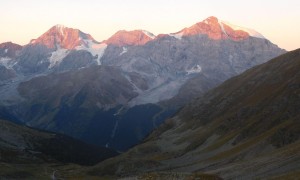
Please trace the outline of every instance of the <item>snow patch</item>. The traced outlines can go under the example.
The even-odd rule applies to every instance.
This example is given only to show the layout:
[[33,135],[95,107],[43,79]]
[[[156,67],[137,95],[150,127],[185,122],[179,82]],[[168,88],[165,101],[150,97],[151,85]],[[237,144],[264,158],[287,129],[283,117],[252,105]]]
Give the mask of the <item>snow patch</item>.
[[8,51],[8,49],[5,49],[5,53],[9,52]]
[[56,25],[57,30],[61,33],[60,34],[64,36],[64,32],[65,26],[63,25],[57,24],[59,25]]
[[222,32],[228,36],[227,32],[226,32],[222,22],[219,20],[218,21],[218,22],[221,28]]
[[98,65],[101,65],[101,61],[100,61],[107,47],[107,44],[103,43],[97,43],[92,40],[84,40],[85,43],[83,43],[87,45],[85,46],[83,45],[76,47],[76,50],[85,50],[90,52],[95,58],[96,55],[96,61]]
[[152,39],[155,39],[157,37],[155,35],[145,30],[143,30],[144,35],[145,34]]
[[112,131],[111,138],[114,138],[116,133],[116,131],[118,127],[118,121],[116,121],[116,123]]
[[135,85],[135,84],[129,76],[125,76],[126,78],[130,83],[134,89],[134,91],[140,94],[142,93],[142,90]]
[[169,99],[175,96],[178,92],[180,88],[185,83],[188,78],[186,77],[182,78],[184,79],[173,80],[164,82],[150,89],[139,93],[139,95],[133,99],[128,103],[130,107],[132,107],[136,105],[152,103],[157,103],[163,100]]
[[253,37],[265,39],[265,37],[263,35],[252,29],[247,28],[235,25],[232,24],[224,21],[220,21],[221,24],[224,24],[230,27],[234,30],[241,30],[246,32],[251,36]]
[[180,33],[172,33],[168,35],[174,37],[177,39],[181,40],[183,35],[183,32],[178,32]]
[[197,65],[195,66],[189,70],[187,70],[187,74],[189,75],[192,74],[199,73],[203,70],[202,69],[200,65]]
[[114,116],[118,116],[122,111],[124,108],[122,106],[114,115]]
[[9,65],[9,63],[11,60],[11,58],[5,57],[1,58],[0,59],[0,64],[6,67],[6,68],[10,68],[13,67]]
[[58,46],[57,45],[58,49],[56,51],[52,52],[52,54],[49,60],[50,61],[50,65],[48,67],[49,69],[53,67],[58,64],[60,64],[63,59],[68,55],[69,51],[66,49],[61,48]]
[[128,52],[128,49],[125,47],[123,47],[123,51],[118,55],[120,56]]

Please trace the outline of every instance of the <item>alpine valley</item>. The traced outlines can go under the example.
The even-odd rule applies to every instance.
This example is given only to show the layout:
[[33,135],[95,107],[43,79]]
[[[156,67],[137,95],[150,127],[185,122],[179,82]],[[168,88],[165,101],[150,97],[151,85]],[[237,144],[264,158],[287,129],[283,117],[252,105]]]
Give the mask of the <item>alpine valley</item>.
[[[0,139],[0,152],[17,155],[14,161],[19,162],[20,156],[23,162],[32,156],[38,162],[46,163],[45,169],[58,162],[91,165],[123,152],[123,154],[103,162],[91,168],[84,168],[78,165],[59,166],[59,171],[66,173],[64,178],[80,176],[101,177],[131,176],[133,178],[142,178],[155,177],[163,179],[178,178],[226,178],[243,177],[248,179],[281,174],[299,169],[299,155],[293,156],[293,152],[299,150],[299,73],[299,50],[288,52],[274,44],[254,30],[237,26],[214,17],[210,17],[175,33],[155,35],[145,30],[119,31],[106,40],[99,42],[90,35],[79,30],[59,25],[54,26],[39,37],[22,46],[9,42],[0,44],[0,118],[11,122],[0,121],[9,133]],[[78,152],[70,150],[69,156],[62,158],[64,151],[52,147],[69,146],[77,147]],[[40,175],[30,174],[28,169],[23,168],[21,172],[38,179]],[[257,169],[273,162],[274,166]],[[65,169],[80,170],[73,174]],[[20,143],[25,151],[15,148]],[[248,175],[245,171],[244,166],[252,171]],[[90,148],[91,155],[86,155],[87,148]],[[292,159],[283,160],[284,154]],[[2,141],[8,137],[13,142]],[[97,151],[102,153],[90,158]],[[87,156],[78,159],[72,156]],[[174,172],[182,172],[177,176]],[[0,164],[1,169],[6,164]],[[55,169],[52,173],[55,179]],[[58,155],[55,150],[61,151]],[[272,160],[272,154],[276,159]]]

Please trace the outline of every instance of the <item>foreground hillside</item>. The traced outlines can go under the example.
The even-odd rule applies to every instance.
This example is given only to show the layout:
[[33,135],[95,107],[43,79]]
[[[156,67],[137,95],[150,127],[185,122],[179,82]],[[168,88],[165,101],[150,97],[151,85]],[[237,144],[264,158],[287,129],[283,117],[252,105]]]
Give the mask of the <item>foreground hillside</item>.
[[278,57],[264,64],[255,67],[238,76],[227,81],[186,106],[174,117],[168,120],[156,130],[141,144],[122,155],[112,159],[107,160],[91,169],[87,173],[94,176],[113,175],[134,176],[141,173],[158,172],[166,172],[189,173],[202,172],[210,174],[214,174],[226,179],[233,178],[239,178],[246,179],[272,177],[274,176],[282,178],[289,177],[295,177],[300,174],[300,140],[300,110],[300,48]]
[[[65,163],[72,163],[84,165],[93,165],[107,158],[117,155],[117,153],[109,149],[93,146],[66,136],[57,134],[39,131],[23,126],[12,123],[4,120],[0,120],[0,179],[14,179],[27,178],[34,179],[43,177],[47,177],[49,178],[53,171],[59,167],[67,167]],[[76,165],[67,165],[73,167]]]

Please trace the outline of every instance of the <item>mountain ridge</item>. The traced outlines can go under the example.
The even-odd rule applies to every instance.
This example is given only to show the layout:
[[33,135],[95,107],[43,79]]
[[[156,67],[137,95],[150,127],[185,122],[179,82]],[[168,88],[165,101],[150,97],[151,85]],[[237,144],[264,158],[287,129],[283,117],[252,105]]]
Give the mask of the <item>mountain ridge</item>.
[[[55,48],[49,48],[45,45],[37,43],[24,46],[16,57],[0,62],[7,66],[0,71],[5,79],[1,82],[0,95],[0,114],[5,118],[13,119],[35,127],[62,133],[98,145],[112,147],[120,151],[124,151],[141,140],[167,117],[172,115],[176,110],[195,97],[200,95],[231,77],[237,75],[254,66],[263,63],[285,51],[268,40],[260,38],[249,38],[237,41],[228,38],[216,40],[204,34],[184,36],[180,39],[169,35],[155,37],[146,31],[138,30],[132,42],[116,45],[94,42],[91,37],[81,39],[84,44],[77,44],[80,35],[79,31],[61,26],[54,26],[48,32],[41,36],[40,43],[49,39],[49,44]],[[217,33],[222,33],[220,25],[215,18],[212,23],[219,28]],[[61,47],[65,42],[73,48]],[[143,43],[140,45],[134,45],[136,40]],[[120,33],[127,33],[127,30]],[[57,46],[57,42],[62,44]]]
[[[175,33],[163,34],[159,34],[156,36],[152,33],[148,31],[144,30],[137,29],[133,30],[120,30],[115,33],[105,40],[102,40],[103,43],[120,46],[143,45],[152,40],[166,36],[173,36],[179,39],[183,36],[189,36],[205,34],[210,38],[217,40],[222,39],[230,39],[236,41],[247,39],[249,37],[264,38],[264,36],[252,29],[246,28],[239,26],[233,24],[229,22],[221,20],[214,16],[210,16],[202,21],[196,23],[189,27],[183,29]],[[89,34],[83,32],[78,29],[74,28],[70,28],[60,24],[56,24],[36,39],[32,39],[29,44],[43,44],[50,48],[58,48],[56,42],[60,45],[61,48],[69,49],[73,49],[77,46],[83,45],[87,46],[85,42],[80,39],[81,38],[84,40],[90,40],[96,43],[98,43],[102,41],[97,41]]]

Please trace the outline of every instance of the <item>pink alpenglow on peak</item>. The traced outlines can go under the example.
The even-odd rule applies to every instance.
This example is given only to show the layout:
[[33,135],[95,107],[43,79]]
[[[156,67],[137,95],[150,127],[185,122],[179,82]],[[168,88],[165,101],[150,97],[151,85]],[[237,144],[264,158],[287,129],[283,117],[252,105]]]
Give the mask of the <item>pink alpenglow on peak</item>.
[[249,36],[259,38],[264,38],[262,35],[254,30],[234,25],[231,24],[221,20],[213,16],[211,16],[203,21],[196,24],[188,28],[184,28],[184,29],[176,33],[169,34],[170,36],[174,36],[176,38],[180,39],[185,36],[189,36],[205,34],[206,35],[210,38],[215,40],[226,39],[230,39],[236,41],[244,40],[245,39],[249,38]]
[[122,46],[134,46],[143,45],[150,41],[151,41],[156,38],[156,36],[149,32],[144,30],[137,30],[129,31],[121,30],[114,34],[114,35],[104,42],[109,45]]
[[66,27],[62,25],[56,25],[51,28],[46,32],[38,38],[31,41],[30,44],[35,45],[43,45],[52,50],[52,53],[50,59],[50,64],[48,68],[52,68],[61,62],[70,52],[70,50],[85,50],[89,52],[93,55],[95,60],[98,65],[101,65],[101,59],[106,49],[107,45],[104,43],[100,43],[95,40],[91,35],[84,33],[80,30]]
[[31,41],[30,43],[33,44],[40,44],[44,45],[49,48],[54,49],[62,48],[65,49],[70,49],[68,50],[74,49],[79,46],[88,46],[87,41],[92,41],[96,43],[97,43],[93,38],[91,35],[84,33],[77,29],[69,28],[62,25],[56,25],[51,28],[45,33],[38,38]]

